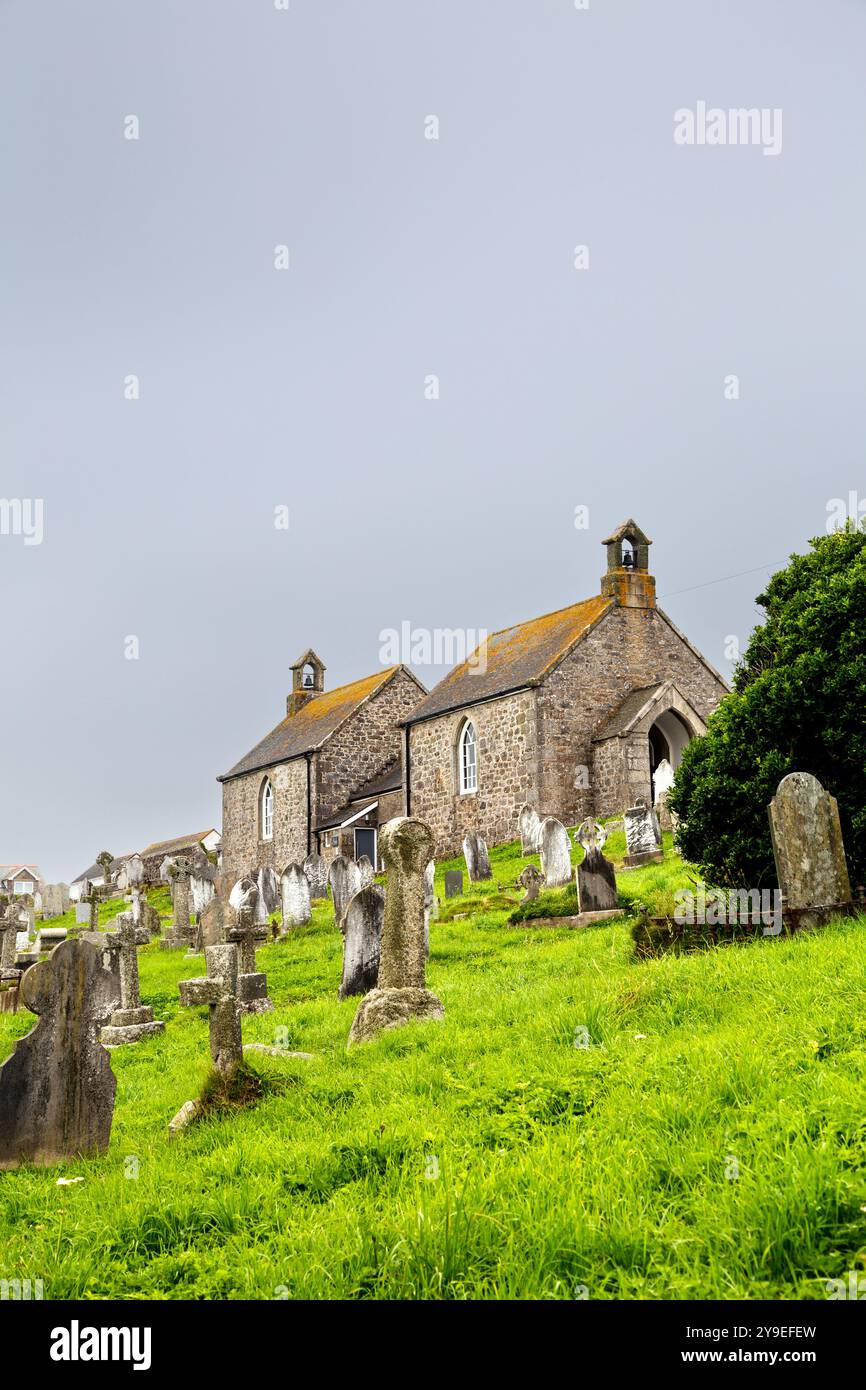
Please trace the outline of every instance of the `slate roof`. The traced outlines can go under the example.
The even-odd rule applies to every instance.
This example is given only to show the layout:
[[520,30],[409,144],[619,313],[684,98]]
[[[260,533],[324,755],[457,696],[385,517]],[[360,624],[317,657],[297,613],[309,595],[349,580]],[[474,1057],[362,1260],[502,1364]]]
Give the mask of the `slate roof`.
[[166,855],[192,848],[199,844],[209,835],[213,833],[212,827],[200,832],[158,842],[154,842],[140,852],[142,859]]
[[473,669],[472,658],[454,667],[402,723],[409,725],[493,697],[538,684],[613,604],[609,598],[598,595],[584,601],[489,635],[486,646],[486,666],[484,670]]
[[[73,885],[87,879],[91,880],[103,877],[103,869],[101,865],[95,862],[82,873],[72,880]],[[110,866],[110,873],[116,873],[123,864],[134,855],[134,851],[112,859]]]
[[319,748],[355,710],[362,702],[378,692],[404,667],[395,665],[354,682],[314,696],[296,713],[285,718],[237,763],[217,780],[222,782],[243,774],[296,758]]

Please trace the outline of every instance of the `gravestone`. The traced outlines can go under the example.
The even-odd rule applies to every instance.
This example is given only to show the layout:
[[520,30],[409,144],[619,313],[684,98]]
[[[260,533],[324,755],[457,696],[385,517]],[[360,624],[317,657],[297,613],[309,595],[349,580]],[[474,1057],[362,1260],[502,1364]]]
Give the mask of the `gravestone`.
[[328,876],[327,867],[323,858],[316,852],[311,852],[304,860],[303,868],[309,882],[311,900],[327,899],[328,894]]
[[635,806],[625,811],[623,818],[627,845],[627,852],[624,863],[631,868],[645,863],[662,860],[661,835],[658,819],[653,809],[647,807],[644,801],[638,800]]
[[249,907],[253,908],[255,917],[255,910],[259,890],[256,878],[249,876],[244,876],[233,885],[230,891],[228,901],[230,906],[234,911],[236,915],[240,912],[242,908]]
[[132,899],[131,912],[136,926],[145,929],[150,937],[160,936],[161,928],[161,920],[159,914],[146,898],[142,896],[138,886],[133,886],[131,891]]
[[340,998],[367,993],[376,987],[379,969],[381,937],[386,893],[380,886],[373,884],[360,889],[349,902],[344,917],[345,924],[342,980],[339,991]]
[[215,896],[202,913],[201,924],[202,948],[206,951],[211,946],[225,943],[227,927],[226,905],[220,898]]
[[369,1041],[383,1030],[400,1026],[412,1019],[440,1019],[444,1017],[444,1008],[440,1000],[426,988],[424,933],[424,872],[433,852],[433,833],[424,822],[412,817],[397,817],[381,828],[379,843],[387,874],[387,881],[377,986],[362,1001],[352,1026],[349,1043]]
[[80,901],[75,904],[75,918],[76,924],[90,923],[91,910],[89,901]]
[[357,864],[342,855],[337,855],[332,862],[328,871],[334,906],[335,921],[342,931],[344,913],[350,900],[362,887],[360,871]]
[[111,893],[113,881],[111,867],[114,857],[109,851],[102,851],[96,858],[96,864],[101,868],[103,879],[103,895],[106,899]]
[[565,828],[555,817],[546,817],[541,824],[539,835],[541,863],[546,889],[555,888],[570,884],[572,877],[569,836]]
[[142,926],[136,924],[131,913],[120,913],[116,919],[116,931],[105,938],[108,948],[117,953],[120,984],[120,1006],[112,1013],[108,1025],[102,1029],[101,1040],[104,1045],[116,1046],[139,1042],[142,1038],[165,1032],[165,1023],[154,1019],[152,1007],[141,1005],[137,952],[137,946],[149,944],[151,934]]
[[474,882],[489,880],[492,876],[486,843],[482,835],[471,831],[464,836],[463,847],[464,856],[470,881]]
[[661,760],[657,766],[653,775],[653,793],[654,807],[661,830],[672,830],[672,818],[667,806],[667,798],[674,781],[674,769],[667,758]]
[[372,863],[368,855],[362,854],[357,861],[357,866],[359,871],[361,888],[367,887],[374,882],[375,874]]
[[281,908],[281,894],[280,881],[275,871],[269,866],[264,866],[258,870],[256,877],[258,892],[258,899],[254,918],[256,925],[262,926],[269,925],[271,916]]
[[445,897],[449,898],[463,895],[463,875],[461,871],[447,870],[444,875]]
[[63,914],[64,910],[61,885],[44,885],[42,892],[42,914],[43,920],[49,920]]
[[204,852],[200,850],[194,857],[190,869],[190,889],[192,900],[192,909],[198,921],[214,897],[217,874],[217,869],[208,859]]
[[521,853],[526,855],[537,852],[541,823],[541,819],[535,809],[526,804],[520,810],[518,818],[518,826],[521,843]]
[[524,902],[537,900],[540,889],[544,881],[544,877],[540,870],[534,865],[527,865],[518,877],[517,882],[525,891]]
[[309,881],[302,867],[295,863],[287,865],[281,877],[282,915],[283,931],[308,923],[311,919],[311,902]]
[[435,894],[435,861],[431,860],[425,868],[424,909],[425,955],[429,959],[429,936],[430,920],[438,917],[438,904]]
[[42,928],[37,935],[35,947],[40,956],[48,955],[59,943],[67,938],[67,928]]
[[172,926],[162,939],[161,946],[166,949],[189,949],[193,942],[190,919],[190,881],[187,866],[172,861],[166,869],[167,878],[173,889],[173,913]]
[[239,972],[238,967],[238,947],[232,943],[208,947],[205,953],[207,976],[179,982],[180,1003],[186,1007],[208,1005],[211,1056],[214,1066],[223,1073],[229,1073],[243,1058],[241,1023],[238,993]]
[[0,1068],[0,1168],[11,1168],[23,1163],[49,1164],[108,1149],[117,1086],[108,1053],[99,1041],[99,1030],[116,1007],[120,996],[118,975],[104,965],[101,950],[86,940],[65,940],[46,958],[23,973],[20,988],[21,1002],[40,1018],[31,1032],[15,1043],[13,1053]]
[[237,915],[237,925],[229,928],[227,934],[230,943],[236,943],[238,950],[238,969],[237,992],[240,1011],[247,1013],[261,1013],[273,1010],[274,1005],[268,995],[266,973],[256,970],[256,946],[267,940],[270,934],[268,926],[258,923],[255,919],[255,905],[249,904],[240,909]]
[[616,882],[613,864],[601,853],[607,836],[604,827],[589,817],[580,825],[575,833],[575,840],[584,847],[584,860],[576,868],[576,878],[580,912],[611,911],[618,906]]
[[23,937],[22,950],[27,950],[29,943],[28,933],[19,933],[19,923],[14,908],[8,908],[0,920],[0,1012],[17,1012],[19,998],[19,988],[22,972],[16,965],[19,943]]
[[809,773],[793,772],[782,779],[769,806],[770,828],[778,881],[785,906],[795,910],[837,907],[850,904],[852,896],[836,799],[826,791],[818,780]]

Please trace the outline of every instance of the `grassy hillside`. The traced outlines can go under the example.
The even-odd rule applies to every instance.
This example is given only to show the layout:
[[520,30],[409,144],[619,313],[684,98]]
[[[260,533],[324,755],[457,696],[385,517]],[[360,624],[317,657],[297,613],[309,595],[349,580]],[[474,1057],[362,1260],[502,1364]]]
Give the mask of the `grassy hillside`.
[[[198,1094],[209,1069],[206,1011],[179,1007],[177,980],[203,972],[203,963],[148,947],[139,954],[143,997],[168,1024],[165,1036],[112,1052],[119,1088],[111,1146],[103,1158],[0,1174],[1,1277],[43,1279],[46,1298],[643,1298],[825,1298],[825,1281],[866,1263],[866,958],[863,920],[834,924],[817,935],[636,964],[625,919],[590,930],[506,925],[508,907],[493,907],[525,861],[513,845],[493,853],[494,882],[453,908],[471,915],[433,924],[429,983],[447,1006],[444,1024],[414,1024],[349,1053],[345,1045],[357,1001],[337,1001],[342,945],[328,906],[317,907],[312,924],[258,953],[277,1011],[244,1020],[244,1037],[313,1053],[312,1061],[254,1057],[272,1088],[256,1108],[201,1123],[169,1145],[166,1125],[183,1101]],[[623,893],[661,908],[687,871],[677,858],[620,877]],[[25,1012],[0,1018],[0,1056],[33,1024]],[[58,1187],[59,1176],[85,1181]]]

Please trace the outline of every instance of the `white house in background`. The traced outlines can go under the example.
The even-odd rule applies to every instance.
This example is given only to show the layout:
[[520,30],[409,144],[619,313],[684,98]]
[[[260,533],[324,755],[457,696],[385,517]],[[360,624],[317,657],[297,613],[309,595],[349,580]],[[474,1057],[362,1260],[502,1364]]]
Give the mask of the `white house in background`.
[[15,895],[33,894],[39,890],[44,880],[38,866],[33,864],[6,864],[0,866],[0,892]]

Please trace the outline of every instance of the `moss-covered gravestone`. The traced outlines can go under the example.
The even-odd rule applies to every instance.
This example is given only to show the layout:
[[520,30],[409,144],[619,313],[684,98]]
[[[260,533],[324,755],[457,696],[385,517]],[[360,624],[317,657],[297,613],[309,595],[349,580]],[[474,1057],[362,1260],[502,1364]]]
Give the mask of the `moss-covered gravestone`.
[[471,882],[485,881],[492,878],[492,871],[490,866],[487,846],[484,837],[470,830],[465,836],[463,842],[463,850],[469,878]]
[[847,905],[852,897],[836,799],[826,791],[818,780],[809,773],[794,772],[783,778],[769,807],[770,828],[778,879],[786,907],[793,909],[829,909]]
[[27,1163],[47,1164],[108,1149],[117,1086],[108,1053],[99,1040],[100,1031],[120,1000],[119,975],[104,964],[103,950],[86,940],[65,940],[49,956],[26,971],[21,983],[21,1001],[40,1018],[31,1032],[17,1042],[11,1056],[0,1066],[0,1169]]
[[342,855],[337,855],[331,863],[328,876],[333,898],[336,925],[342,930],[345,911],[351,899],[362,887],[361,874],[357,864]]
[[382,888],[376,885],[369,885],[354,895],[347,908],[344,917],[343,975],[339,993],[341,999],[349,996],[366,994],[376,987],[378,980],[385,896]]
[[399,817],[390,821],[381,829],[379,842],[387,873],[378,985],[362,1001],[350,1032],[349,1043],[368,1041],[384,1030],[400,1026],[414,1018],[439,1019],[444,1018],[444,1008],[440,1000],[426,988],[425,917],[425,869],[433,852],[433,834],[425,822],[409,817]]
[[575,831],[575,839],[584,849],[584,859],[575,870],[580,912],[587,913],[617,909],[618,903],[614,866],[601,852],[606,839],[606,831],[600,823],[588,817]]

